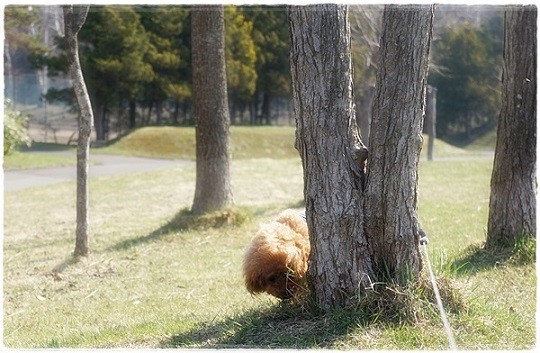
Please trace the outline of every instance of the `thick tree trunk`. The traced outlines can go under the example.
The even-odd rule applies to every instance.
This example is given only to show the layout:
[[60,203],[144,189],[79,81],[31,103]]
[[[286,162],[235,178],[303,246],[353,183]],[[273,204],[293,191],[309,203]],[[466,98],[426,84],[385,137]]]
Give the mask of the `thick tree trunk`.
[[[422,266],[419,248],[419,232],[417,201],[418,164],[422,141],[422,128],[428,57],[433,14],[432,6],[386,7],[376,90],[373,102],[369,158],[358,134],[354,113],[348,8],[339,4],[289,8],[289,19],[291,35],[291,71],[296,121],[296,147],[300,153],[304,170],[304,192],[311,249],[308,270],[308,282],[319,306],[325,309],[348,304],[352,296],[375,282],[386,281],[403,282],[416,276]],[[369,170],[366,184],[364,172],[366,157]]]
[[65,35],[67,47],[67,54],[69,66],[69,70],[73,83],[76,98],[80,109],[79,122],[79,137],[77,149],[77,195],[76,240],[74,256],[84,256],[88,254],[89,250],[88,240],[89,228],[89,223],[88,180],[88,166],[90,138],[93,120],[93,116],[91,104],[79,61],[77,36],[79,31],[84,23],[88,12],[88,6],[81,7],[75,12],[72,5],[63,6],[64,15]]
[[304,7],[290,7],[289,14],[292,44],[290,57],[296,120],[296,148],[300,151],[304,172],[304,193],[306,204],[306,213],[311,243],[311,249],[308,279],[320,307],[327,309],[337,306],[345,306],[356,291],[368,284],[372,275],[367,241],[363,231],[362,189],[363,167],[367,152],[358,135],[354,111],[350,46],[350,32],[347,6],[333,5],[317,5]]
[[422,143],[422,130],[428,62],[428,58],[433,16],[433,7],[428,5],[400,7],[393,5],[386,5],[383,17],[383,31],[380,42],[380,51],[375,94],[373,101],[371,130],[369,139],[368,178],[365,201],[366,229],[373,254],[373,269],[379,281],[387,279],[402,282],[420,272],[422,264],[419,248],[419,228],[417,202],[418,164]]
[[230,178],[230,155],[229,130],[230,120],[227,96],[225,61],[224,26],[224,11],[223,6],[197,6],[192,9],[192,39],[193,87],[196,122],[196,188],[192,211],[197,214],[203,213],[219,209],[232,204],[233,200],[232,188]]
[[499,118],[495,156],[491,182],[491,190],[486,248],[501,245],[512,245],[524,236],[536,236],[536,107],[537,77],[536,68],[537,46],[537,10],[535,6],[514,7],[505,13],[505,39],[503,77],[502,106]]

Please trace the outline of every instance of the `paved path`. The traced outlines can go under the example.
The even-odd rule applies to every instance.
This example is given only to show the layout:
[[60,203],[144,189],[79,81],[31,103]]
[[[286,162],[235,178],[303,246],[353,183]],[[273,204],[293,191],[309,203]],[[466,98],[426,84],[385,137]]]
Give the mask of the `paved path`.
[[[90,158],[93,163],[89,168],[89,174],[90,178],[112,175],[156,170],[170,168],[186,164],[193,163],[193,161],[185,160],[152,159],[148,158],[130,157],[107,155],[91,154]],[[4,192],[15,191],[34,186],[41,186],[76,179],[76,166],[45,168],[4,171]],[[54,155],[75,156],[74,152],[67,152],[30,152]]]

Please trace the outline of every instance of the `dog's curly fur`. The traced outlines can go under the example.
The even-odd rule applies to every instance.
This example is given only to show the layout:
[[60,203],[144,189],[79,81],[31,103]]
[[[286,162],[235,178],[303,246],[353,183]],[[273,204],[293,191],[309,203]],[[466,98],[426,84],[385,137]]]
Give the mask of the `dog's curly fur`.
[[305,220],[298,211],[290,210],[285,210],[273,221],[260,227],[245,255],[243,269],[246,288],[251,294],[266,292],[278,298],[284,299],[292,297],[301,289],[307,270],[310,247],[307,225]]

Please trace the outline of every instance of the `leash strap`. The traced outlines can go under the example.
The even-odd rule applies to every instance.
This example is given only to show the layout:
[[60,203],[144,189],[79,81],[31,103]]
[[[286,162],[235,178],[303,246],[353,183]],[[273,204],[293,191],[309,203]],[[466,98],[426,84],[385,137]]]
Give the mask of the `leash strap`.
[[435,295],[438,308],[441,316],[442,322],[448,338],[449,345],[451,350],[458,350],[452,330],[449,323],[443,306],[441,297],[431,265],[427,248],[428,241],[427,236],[423,230],[420,230],[420,243],[423,248],[430,278],[433,288]]

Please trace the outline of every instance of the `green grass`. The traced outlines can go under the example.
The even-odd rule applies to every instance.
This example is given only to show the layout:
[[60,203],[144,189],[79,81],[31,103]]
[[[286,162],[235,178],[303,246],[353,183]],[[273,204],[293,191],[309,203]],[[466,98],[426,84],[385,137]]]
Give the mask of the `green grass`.
[[[241,266],[243,253],[258,225],[286,207],[302,207],[302,168],[298,156],[271,159],[264,155],[260,158],[237,158],[231,163],[236,208],[197,219],[185,210],[191,206],[194,189],[195,165],[187,165],[166,170],[90,179],[91,255],[76,262],[71,259],[74,243],[75,217],[75,185],[70,182],[6,193],[4,199],[4,343],[11,348],[307,348],[409,350],[445,350],[448,345],[428,284],[384,290],[360,300],[357,308],[321,314],[308,307],[304,308],[284,303],[265,295],[253,297],[242,287]],[[536,278],[534,259],[535,244],[528,241],[506,256],[483,252],[481,245],[485,237],[491,166],[490,159],[475,155],[462,159],[450,158],[420,163],[419,208],[420,220],[430,239],[429,251],[459,349],[531,349],[535,346]]]
[[497,127],[495,127],[489,131],[485,134],[479,137],[464,148],[467,150],[470,151],[492,151],[495,149],[497,132]]
[[[72,146],[44,143],[34,143],[29,147],[21,147],[20,151],[16,151],[4,156],[3,167],[5,170],[24,169],[56,167],[72,166],[76,166],[76,158],[75,153],[76,149]],[[68,150],[74,153],[70,156],[54,155],[49,154],[46,152],[67,152]],[[42,152],[39,154],[25,152]]]
[[[195,131],[193,127],[145,127],[130,132],[112,141],[105,147],[92,147],[90,154],[109,154],[156,158],[179,159],[195,159]],[[257,158],[296,158],[298,154],[294,147],[294,127],[274,127],[270,126],[252,127],[232,126],[231,131],[231,146],[233,159]],[[4,170],[53,167],[76,166],[76,157],[47,154],[47,152],[69,151],[76,152],[76,147],[41,143],[34,143],[31,148],[24,148],[22,152],[34,151],[43,152],[38,155],[27,153],[16,152],[4,157]]]
[[[146,127],[133,131],[111,142],[106,147],[94,149],[96,153],[109,153],[133,156],[181,159],[195,159],[195,129],[191,127]],[[294,127],[275,127],[269,126],[255,127],[233,126],[230,131],[231,135],[231,144],[233,159],[250,158],[290,158],[298,156],[298,152],[294,148]]]
[[[195,159],[195,129],[191,127],[143,127],[129,132],[111,141],[104,147],[95,147],[91,149],[91,154],[112,154],[128,156],[175,159]],[[235,126],[231,128],[231,145],[233,159],[256,158],[296,158],[299,154],[294,147],[295,135],[295,127],[285,126],[262,126],[258,127]],[[4,157],[4,166],[5,170],[67,166],[76,164],[75,156],[69,157],[43,154],[39,156],[23,153],[15,153]],[[490,149],[484,143],[482,148],[472,148],[468,150],[453,146],[441,140],[436,139],[434,147],[434,159],[462,158],[480,157],[483,150]],[[76,147],[42,143],[34,143],[32,147],[23,151],[38,151],[43,152],[69,150],[74,152]],[[427,159],[427,135],[424,135],[425,145],[421,154],[421,159]]]
[[72,156],[62,156],[42,154],[36,154],[20,152],[16,151],[4,157],[4,164],[3,166],[5,170],[25,169],[42,168],[54,167],[75,166],[76,164],[76,158],[75,154]]

